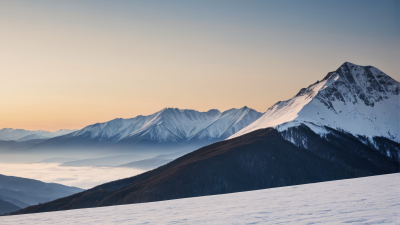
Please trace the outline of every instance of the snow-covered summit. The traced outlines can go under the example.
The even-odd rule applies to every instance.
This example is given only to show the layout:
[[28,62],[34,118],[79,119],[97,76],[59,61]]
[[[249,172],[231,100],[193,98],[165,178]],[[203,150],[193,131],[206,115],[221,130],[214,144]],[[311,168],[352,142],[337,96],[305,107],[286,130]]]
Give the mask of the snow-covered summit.
[[306,88],[301,89],[297,95],[286,101],[282,101],[277,103],[268,109],[259,119],[230,137],[229,138],[237,137],[255,130],[270,127],[274,127],[283,130],[301,124],[307,125],[312,129],[316,129],[314,125],[321,127],[326,126],[339,130],[343,130],[356,135],[362,135],[370,138],[376,136],[381,136],[400,143],[400,125],[399,121],[400,103],[399,95],[400,83],[376,68],[371,66],[360,66],[346,62],[335,71],[330,73],[323,79],[313,84]]
[[147,116],[139,116],[129,119],[116,119],[103,123],[99,123],[88,126],[80,130],[65,136],[66,139],[78,136],[82,136],[93,139],[110,141],[115,142],[131,139],[141,139],[161,142],[168,141],[176,142],[177,141],[184,141],[196,139],[203,140],[208,140],[226,138],[243,128],[260,117],[263,114],[247,107],[238,109],[231,109],[224,112],[214,109],[204,112],[199,112],[195,110],[191,110],[174,108],[166,108]]

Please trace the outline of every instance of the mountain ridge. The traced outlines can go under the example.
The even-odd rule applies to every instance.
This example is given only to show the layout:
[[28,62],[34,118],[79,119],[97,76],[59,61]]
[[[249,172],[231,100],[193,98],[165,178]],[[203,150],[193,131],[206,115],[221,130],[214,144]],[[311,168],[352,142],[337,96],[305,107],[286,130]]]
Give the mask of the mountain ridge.
[[48,183],[33,179],[2,175],[0,173],[0,201],[5,201],[10,203],[13,205],[7,204],[3,204],[2,213],[7,213],[18,210],[14,206],[20,207],[19,209],[27,207],[31,205],[48,202],[59,198],[68,196],[79,192],[84,191],[84,189],[63,185],[56,183]]
[[15,129],[11,128],[2,128],[4,129],[0,129],[0,140],[7,141],[25,141],[37,139],[45,139],[63,135],[76,131],[76,130],[61,129],[57,131],[51,132],[52,131],[34,130]]

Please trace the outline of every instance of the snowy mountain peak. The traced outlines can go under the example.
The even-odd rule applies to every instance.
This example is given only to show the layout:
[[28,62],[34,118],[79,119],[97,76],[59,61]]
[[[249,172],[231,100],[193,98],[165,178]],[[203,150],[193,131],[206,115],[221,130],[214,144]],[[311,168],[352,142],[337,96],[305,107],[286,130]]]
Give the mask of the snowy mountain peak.
[[333,109],[329,102],[337,100],[344,102],[351,102],[354,104],[360,101],[367,106],[374,106],[375,103],[399,94],[399,83],[381,71],[371,66],[360,66],[347,62],[346,62],[333,73],[328,74],[327,79],[338,74],[340,78],[336,84],[324,91],[318,96],[320,100],[326,104],[329,108]]
[[346,131],[356,135],[361,135],[369,137],[380,136],[388,138],[400,143],[399,119],[400,103],[399,95],[400,83],[376,68],[371,66],[360,66],[347,62],[340,66],[337,70],[329,73],[320,81],[300,90],[294,97],[286,101],[281,101],[276,103],[267,110],[262,117],[240,131],[230,137],[231,138],[237,137],[255,130],[285,124],[285,128],[296,126],[300,123],[309,124],[314,124],[318,126],[325,126]]

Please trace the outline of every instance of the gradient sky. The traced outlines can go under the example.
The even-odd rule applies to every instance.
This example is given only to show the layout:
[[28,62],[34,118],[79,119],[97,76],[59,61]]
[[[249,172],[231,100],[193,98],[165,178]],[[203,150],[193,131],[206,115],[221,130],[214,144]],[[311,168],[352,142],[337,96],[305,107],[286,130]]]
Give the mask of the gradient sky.
[[386,0],[304,1],[231,1],[216,0],[188,1],[103,1],[99,0],[39,1],[0,0],[0,128],[41,129],[45,130],[78,129],[90,124],[107,121],[116,118],[129,118],[153,113],[167,107],[205,111],[214,108],[222,110],[247,106],[263,112],[277,101],[289,99],[301,89],[321,79],[329,72],[335,70],[346,61],[361,65],[373,65],[400,82],[400,58],[399,1]]

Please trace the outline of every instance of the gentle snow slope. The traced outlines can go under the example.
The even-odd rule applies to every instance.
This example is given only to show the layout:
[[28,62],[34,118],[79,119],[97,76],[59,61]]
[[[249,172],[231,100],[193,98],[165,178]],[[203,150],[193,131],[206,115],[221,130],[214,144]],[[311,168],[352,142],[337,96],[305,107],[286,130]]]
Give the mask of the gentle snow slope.
[[318,81],[306,88],[301,89],[297,95],[286,101],[278,102],[267,110],[263,116],[229,138],[237,137],[255,130],[270,127],[278,128],[278,130],[283,130],[289,127],[297,126],[302,123],[308,126],[315,131],[322,133],[325,131],[320,127],[327,126],[338,130],[342,130],[357,135],[362,135],[371,138],[375,136],[381,136],[400,143],[400,100],[399,95],[400,83],[396,81],[376,68],[369,66],[360,66],[346,62],[337,70],[329,73],[322,81]]
[[65,211],[0,217],[0,223],[9,224],[103,224],[239,224],[249,223],[276,224],[280,223],[299,224],[311,224],[315,223],[330,224],[346,223],[359,224],[379,224],[383,223],[400,224],[400,174],[385,175],[336,181],[334,181],[253,191],[229,194],[147,203]]

